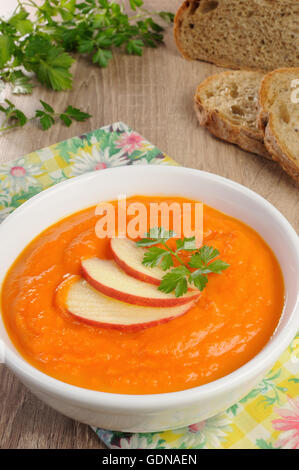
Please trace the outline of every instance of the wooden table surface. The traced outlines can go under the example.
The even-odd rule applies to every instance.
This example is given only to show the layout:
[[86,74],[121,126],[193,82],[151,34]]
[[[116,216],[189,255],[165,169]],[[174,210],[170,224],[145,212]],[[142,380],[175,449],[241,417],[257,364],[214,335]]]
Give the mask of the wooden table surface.
[[[33,114],[40,98],[60,110],[71,104],[89,112],[93,117],[84,123],[75,123],[69,128],[58,124],[46,132],[38,128],[36,123],[31,122],[23,129],[15,130],[0,137],[0,165],[32,151],[116,121],[121,120],[140,133],[183,166],[205,170],[234,180],[257,192],[279,209],[299,233],[299,192],[291,180],[276,164],[217,140],[198,126],[193,107],[192,98],[197,85],[204,78],[221,70],[215,66],[199,62],[190,62],[183,59],[175,48],[171,26],[166,35],[165,45],[155,50],[146,50],[142,58],[116,53],[107,70],[97,68],[84,59],[77,60],[73,67],[74,85],[72,91],[56,93],[40,86],[35,88],[32,96],[12,97],[13,101],[28,114]],[[49,408],[36,398],[2,365],[0,369],[0,448],[105,448],[89,427],[65,417]],[[181,0],[145,1],[148,7],[173,11],[179,6]]]

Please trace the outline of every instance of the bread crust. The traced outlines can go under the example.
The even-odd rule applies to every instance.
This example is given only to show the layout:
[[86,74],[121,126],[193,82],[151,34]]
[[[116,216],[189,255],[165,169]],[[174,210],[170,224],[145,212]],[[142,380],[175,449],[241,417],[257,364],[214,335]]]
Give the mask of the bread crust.
[[[237,145],[243,149],[252,153],[254,153],[267,159],[272,160],[271,156],[265,147],[263,141],[263,133],[258,131],[250,130],[234,124],[222,113],[218,110],[208,109],[202,101],[200,97],[201,88],[205,88],[219,75],[217,74],[209,77],[198,86],[194,98],[194,108],[200,125],[207,128],[213,135],[221,139]],[[232,72],[222,72],[223,75],[228,74],[228,75]]]
[[261,82],[259,94],[257,123],[259,128],[265,133],[264,142],[266,147],[272,156],[273,160],[277,161],[282,168],[294,179],[297,184],[299,184],[299,168],[289,154],[287,149],[283,142],[280,142],[273,125],[273,118],[272,114],[268,109],[267,102],[268,104],[268,95],[270,84],[274,74],[296,72],[299,77],[299,68],[282,68],[273,71],[265,75]]
[[186,0],[179,8],[176,13],[174,20],[174,25],[173,29],[175,42],[178,49],[182,55],[182,56],[188,60],[192,60],[192,58],[186,54],[182,47],[181,46],[179,39],[179,31],[181,24],[181,18],[186,10],[188,9],[190,2],[191,1]]
[[268,98],[268,94],[270,83],[274,75],[281,74],[292,73],[294,72],[299,74],[299,68],[291,67],[283,67],[285,68],[280,68],[267,73],[262,80],[261,83],[259,92],[258,109],[257,123],[259,128],[264,131],[268,121],[269,120],[268,115],[267,104]]
[[264,138],[265,145],[269,152],[271,153],[273,160],[277,161],[277,162],[287,174],[292,177],[296,184],[299,185],[299,169],[293,161],[289,159],[288,155],[282,149],[281,144],[279,144],[274,133],[271,132],[271,126],[267,125],[265,131],[265,140]]

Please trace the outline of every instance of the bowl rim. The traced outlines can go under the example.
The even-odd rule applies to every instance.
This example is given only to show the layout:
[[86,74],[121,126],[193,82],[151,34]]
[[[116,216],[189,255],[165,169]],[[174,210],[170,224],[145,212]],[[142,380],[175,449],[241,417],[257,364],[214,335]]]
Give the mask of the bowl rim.
[[[195,387],[173,392],[150,394],[124,394],[96,391],[69,384],[46,374],[33,366],[20,355],[5,347],[5,357],[7,366],[22,377],[27,384],[31,382],[39,389],[57,396],[66,400],[71,400],[82,406],[93,406],[107,410],[128,412],[133,411],[143,411],[148,412],[153,411],[166,410],[174,406],[190,404],[204,398],[212,398],[220,393],[235,389],[236,384],[240,386],[247,381],[254,372],[254,376],[264,373],[272,365],[294,337],[299,327],[299,291],[298,293],[296,303],[287,322],[283,327],[279,334],[275,335],[275,332],[259,353],[239,368],[227,375],[209,383]],[[223,184],[246,195],[261,205],[271,214],[273,219],[282,225],[289,239],[296,251],[299,265],[299,250],[298,235],[285,217],[267,200],[252,190],[232,180],[206,171],[177,166],[146,165],[147,171],[151,166],[152,171],[163,172],[183,173],[187,176],[197,174],[213,182]],[[66,187],[82,180],[97,179],[104,172],[90,172],[85,174],[66,180],[40,192],[21,205],[0,224],[0,237],[2,227],[39,199],[47,198],[50,193],[62,190]],[[144,170],[142,166],[128,166],[105,169],[104,176],[110,173],[135,171],[143,174]],[[286,298],[281,317],[282,318],[288,299]]]

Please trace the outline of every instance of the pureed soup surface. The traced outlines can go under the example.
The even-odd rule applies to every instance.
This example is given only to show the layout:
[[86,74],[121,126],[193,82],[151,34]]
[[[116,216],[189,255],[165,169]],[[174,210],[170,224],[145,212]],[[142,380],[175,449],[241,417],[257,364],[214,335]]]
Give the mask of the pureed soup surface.
[[[112,258],[108,239],[98,239],[95,234],[95,224],[99,218],[92,207],[67,217],[44,231],[26,247],[9,271],[2,287],[2,311],[7,330],[16,347],[27,361],[43,372],[62,381],[85,388],[107,392],[130,394],[145,394],[177,391],[207,383],[231,373],[254,357],[266,344],[276,328],[282,311],[284,299],[284,287],[281,271],[273,252],[256,232],[241,222],[210,207],[204,206],[204,243],[219,249],[221,259],[231,266],[221,274],[210,274],[208,283],[194,307],[187,313],[169,322],[137,332],[127,332],[87,325],[67,313],[61,311],[55,303],[56,288],[67,275],[80,273],[80,260],[96,256],[107,259]],[[145,203],[165,201],[182,203],[189,201],[181,198],[150,197],[135,196],[126,202],[138,201]]]

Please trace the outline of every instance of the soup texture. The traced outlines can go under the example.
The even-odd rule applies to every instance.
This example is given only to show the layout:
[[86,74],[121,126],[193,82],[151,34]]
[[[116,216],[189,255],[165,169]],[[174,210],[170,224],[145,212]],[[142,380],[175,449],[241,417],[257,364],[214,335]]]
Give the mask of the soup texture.
[[[9,270],[2,286],[2,313],[7,330],[14,344],[22,356],[32,365],[46,374],[67,383],[88,389],[125,394],[150,394],[179,391],[210,382],[229,374],[252,359],[267,344],[279,321],[284,303],[284,287],[280,267],[272,251],[258,234],[244,223],[205,205],[203,212],[204,243],[219,249],[221,259],[229,263],[230,267],[220,274],[210,274],[208,283],[195,305],[185,314],[167,323],[135,332],[120,331],[86,324],[59,308],[55,300],[57,286],[70,275],[80,275],[80,264],[82,259],[93,257],[112,259],[108,239],[98,239],[95,233],[95,225],[99,218],[92,207],[71,215],[45,230],[26,247]],[[145,203],[148,208],[150,202],[191,202],[185,199],[177,198],[136,196],[127,200],[128,204],[134,201]]]

